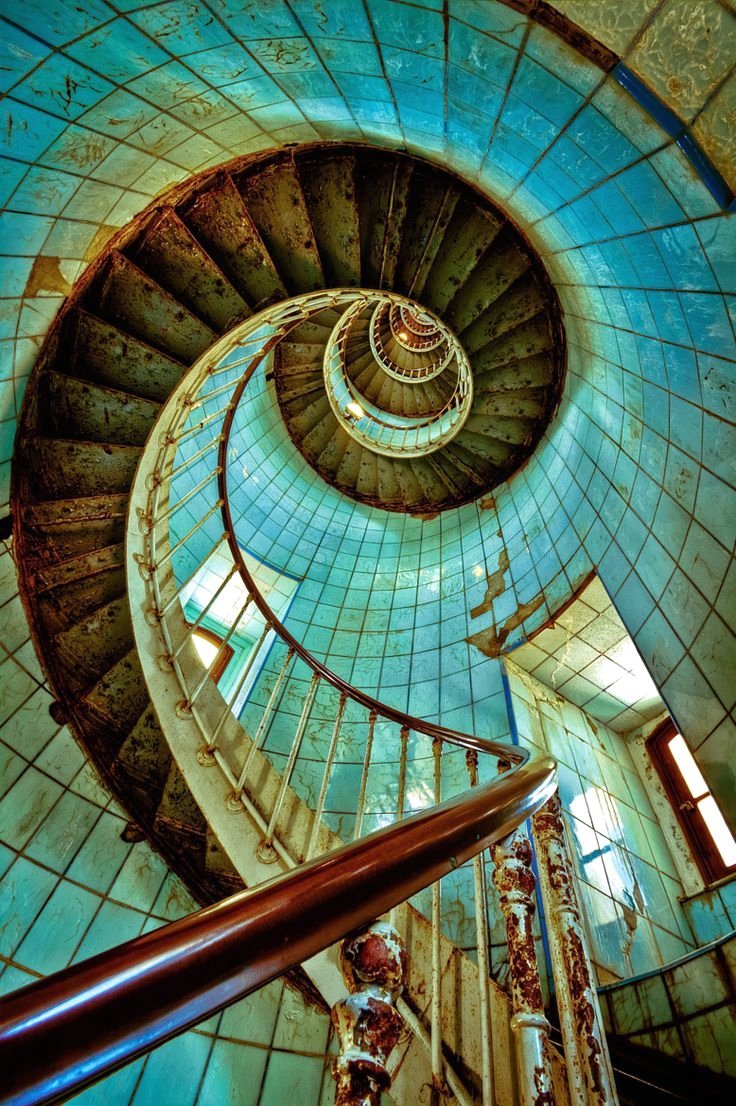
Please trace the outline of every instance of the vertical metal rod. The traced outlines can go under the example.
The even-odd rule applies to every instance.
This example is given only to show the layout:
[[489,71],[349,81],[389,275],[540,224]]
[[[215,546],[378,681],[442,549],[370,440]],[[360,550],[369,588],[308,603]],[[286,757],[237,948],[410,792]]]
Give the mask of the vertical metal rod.
[[251,670],[254,662],[262,647],[271,628],[270,623],[267,622],[259,639],[247,660],[233,693],[222,714],[212,735],[210,746],[208,751],[214,749],[218,737],[224,723],[229,714],[233,712],[233,708]]
[[294,737],[289,755],[271,815],[265,837],[260,847],[263,851],[271,849],[275,826],[281,811],[284,799],[299,752],[320,679],[319,674],[315,672],[312,677]]
[[221,473],[222,469],[218,467],[210,472],[196,485],[185,495],[164,511],[157,515],[154,521],[154,525],[158,525],[162,522],[171,517],[184,505],[190,500],[204,487]]
[[397,804],[397,821],[403,820],[405,813],[408,740],[411,729],[407,726],[402,726],[400,734],[401,747],[400,756]]
[[248,608],[253,601],[253,597],[251,593],[247,593],[246,599],[227,632],[226,636],[222,639],[215,655],[198,682],[194,691],[190,695],[187,701],[187,706],[190,707],[195,703],[199,695],[209,679],[212,672],[220,660],[225,649]]
[[[443,1072],[442,1049],[442,976],[441,949],[441,881],[437,880],[432,886],[432,907],[431,911],[432,931],[432,983],[431,1006],[431,1047],[430,1052],[433,1085],[441,1098],[446,1094]],[[434,794],[435,804],[441,803],[441,770],[442,740],[434,737],[432,744],[434,767]]]
[[233,565],[209,600],[206,605],[199,613],[194,623],[189,626],[186,634],[172,654],[172,660],[178,657],[202,622],[229,582],[238,570],[236,565]]
[[[477,959],[479,986],[479,1011],[481,1023],[481,1098],[482,1106],[495,1106],[496,1101],[493,1065],[492,1038],[493,1033],[492,1018],[492,1005],[490,1001],[490,962],[486,913],[487,900],[482,853],[473,858],[474,896]],[[474,789],[478,784],[478,752],[469,749],[466,754],[466,761],[470,786]]]
[[557,792],[532,818],[542,896],[544,904],[557,1004],[567,1066],[571,1106],[619,1106],[594,977],[587,951],[559,796]]
[[242,792],[256,752],[259,748],[288,669],[294,656],[294,649],[290,647],[287,651],[283,664],[268,700],[255,735],[252,740],[251,747],[240,774],[235,790],[235,799],[239,798]]
[[160,558],[156,562],[155,568],[158,570],[171,559],[180,548],[221,508],[224,501],[220,498],[201,519],[199,519],[191,529],[173,546]]
[[186,590],[209,559],[223,544],[227,539],[227,535],[223,533],[204,558],[199,562],[181,585],[178,585],[175,592],[167,602],[161,607],[161,614],[165,614],[180,598],[182,593]]
[[377,716],[376,711],[371,711],[369,717],[369,726],[363,763],[360,788],[356,810],[356,817],[353,836],[354,841],[360,837],[364,812],[368,778],[371,762],[375,727]]
[[321,786],[305,856],[305,860],[311,859],[315,850],[325,804],[326,796],[340,732],[342,721],[347,699],[346,692],[341,692],[335,723],[329,748],[325,762]]
[[[222,435],[218,435],[198,451],[187,458],[178,466],[172,469],[167,473],[162,475],[169,481],[173,480],[177,475],[214,448],[219,446]],[[175,451],[172,451],[172,462],[175,456]]]
[[524,826],[491,848],[495,866],[493,879],[499,893],[501,907],[506,924],[512,1007],[511,1029],[515,1037],[520,1106],[554,1106],[555,1101],[548,1050],[549,1024],[545,1016],[533,929],[535,879],[532,867],[532,847]]

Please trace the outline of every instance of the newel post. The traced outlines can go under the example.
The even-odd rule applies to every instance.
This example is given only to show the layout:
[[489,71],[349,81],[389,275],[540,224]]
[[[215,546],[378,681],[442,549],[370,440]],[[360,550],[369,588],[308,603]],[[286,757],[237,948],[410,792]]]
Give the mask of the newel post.
[[587,952],[559,797],[557,793],[532,817],[532,822],[558,1009],[565,1053],[572,1106],[618,1106],[618,1102],[593,974]]
[[391,1077],[387,1067],[387,1061],[404,1028],[404,1021],[393,1004],[406,983],[407,955],[403,942],[395,929],[385,922],[375,922],[364,930],[343,942],[340,957],[341,970],[350,993],[346,999],[335,1004],[331,1015],[339,1045],[339,1054],[333,1065],[333,1073],[337,1082],[335,1106],[380,1106],[381,1094],[390,1088]]
[[545,1015],[533,930],[535,878],[532,868],[532,853],[531,844],[523,826],[492,848],[494,867],[493,881],[499,893],[501,909],[505,919],[509,962],[512,1011],[511,1028],[515,1037],[520,1100],[521,1106],[555,1106],[548,1046],[549,1024]]

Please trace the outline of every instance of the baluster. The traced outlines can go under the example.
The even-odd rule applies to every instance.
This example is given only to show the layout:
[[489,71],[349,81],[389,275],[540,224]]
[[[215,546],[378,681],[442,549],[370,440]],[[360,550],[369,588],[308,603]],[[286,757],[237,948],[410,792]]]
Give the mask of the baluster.
[[369,717],[369,726],[363,765],[359,795],[356,810],[356,817],[353,838],[355,841],[360,837],[364,812],[368,778],[371,762],[375,727],[377,716],[376,711],[371,711]]
[[557,792],[531,819],[534,836],[560,1023],[564,1047],[572,1106],[617,1106],[618,1102],[602,1020],[597,992],[587,951],[559,796]]
[[170,660],[172,662],[177,659],[203,621],[226,587],[237,571],[237,566],[233,565],[221,582],[216,590],[210,598],[205,606],[199,613],[196,618],[194,623],[189,626],[184,637],[171,655]]
[[175,545],[170,547],[160,558],[156,558],[155,562],[151,567],[151,571],[160,570],[178,551],[181,547],[185,545],[192,536],[222,507],[223,499],[219,498],[216,502],[203,517],[196,522],[193,526]]
[[320,791],[304,860],[310,860],[315,851],[331,773],[339,737],[342,720],[347,700],[346,692],[341,692],[336,719],[330,744],[325,763]]
[[[481,1048],[482,1106],[495,1106],[495,1094],[492,1045],[493,1025],[493,1009],[490,999],[490,963],[486,909],[487,900],[483,854],[479,854],[473,858],[474,898],[477,957],[479,984],[479,1011],[481,1023]],[[466,754],[466,761],[470,786],[473,788],[478,786],[478,752],[469,749]]]
[[407,764],[408,750],[408,739],[411,731],[407,725],[401,727],[400,738],[401,746],[400,755],[398,789],[397,798],[397,821],[403,820],[405,813],[406,789]]
[[212,672],[220,661],[224,652],[231,638],[253,600],[252,594],[248,592],[245,601],[241,606],[236,617],[232,622],[225,636],[220,643],[215,655],[196,685],[194,691],[190,693],[185,705],[182,705],[183,709],[190,711],[203,689],[207,684]]
[[511,1028],[516,1038],[516,1052],[521,1106],[555,1106],[548,1052],[549,1023],[545,1017],[533,930],[535,878],[532,869],[532,848],[524,827],[520,827],[508,837],[491,848],[495,867],[493,879],[500,896],[500,903],[506,924],[512,1007]]
[[208,745],[203,749],[200,758],[201,762],[208,764],[212,763],[212,754],[214,753],[220,732],[227,718],[234,713],[233,709],[236,701],[241,692],[246,680],[271,628],[271,623],[267,622],[258,641],[248,657],[234,690],[221,715],[213,732]]
[[164,511],[158,514],[153,522],[153,525],[158,525],[170,518],[183,506],[198,494],[203,488],[223,471],[220,466],[211,471],[196,485],[187,493]]
[[336,1080],[335,1106],[380,1106],[382,1092],[389,1090],[392,1081],[386,1063],[404,1028],[404,1022],[394,1005],[405,984],[407,972],[407,954],[399,933],[386,923],[377,922],[342,943],[340,956],[340,966],[350,995],[334,1005],[331,1017],[338,1041],[339,1053],[333,1065],[333,1074]]
[[[436,880],[432,886],[431,921],[432,925],[432,965],[431,1032],[430,1053],[433,1087],[436,1094],[441,1100],[447,1093],[443,1072],[442,1047],[442,974],[441,951],[441,880]],[[436,804],[441,803],[441,772],[442,740],[435,737],[432,742],[434,769],[434,799]]]
[[239,777],[234,791],[228,799],[228,807],[232,810],[242,810],[242,805],[240,801],[251,766],[256,753],[259,749],[281,688],[294,655],[293,647],[288,648],[283,664],[270,695]]
[[[220,445],[221,435],[220,434],[189,457],[184,459],[180,465],[174,467],[167,473],[161,473],[160,477],[162,481],[165,479],[171,481],[183,471],[210,451]],[[172,461],[174,460],[174,456],[172,456]]]
[[160,612],[161,615],[165,614],[181,597],[186,591],[188,587],[192,584],[204,565],[210,558],[227,540],[227,534],[223,533],[214,544],[208,554],[196,564],[194,568],[184,581],[176,587],[174,594],[162,606]]
[[320,679],[319,674],[315,672],[312,677],[296,731],[270,819],[265,837],[258,847],[257,856],[263,863],[270,863],[276,860],[276,853],[272,844],[275,827],[277,822],[300,748]]

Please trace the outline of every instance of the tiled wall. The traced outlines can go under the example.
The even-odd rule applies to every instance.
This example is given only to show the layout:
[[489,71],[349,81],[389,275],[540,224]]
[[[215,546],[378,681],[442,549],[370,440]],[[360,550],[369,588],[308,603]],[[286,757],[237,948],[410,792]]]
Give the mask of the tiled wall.
[[[127,818],[99,780],[66,727],[56,726],[47,709],[52,700],[35,657],[16,590],[14,564],[5,544],[0,551],[0,990],[3,994],[139,935],[197,908],[189,893],[145,842],[128,844],[121,837]],[[299,995],[278,981],[167,1044],[74,1099],[86,1106],[141,1106],[171,1103],[171,1086],[176,1084],[176,1106],[280,1106],[289,1101],[326,1104],[333,1100],[332,1081],[324,1066],[329,1032],[329,1016],[307,1006]]]
[[696,938],[699,944],[705,944],[720,939],[736,930],[736,876],[731,878],[711,888],[686,898],[683,902],[684,909]]
[[686,915],[678,901],[683,892],[673,857],[624,740],[601,723],[592,721],[581,709],[560,697],[523,671],[508,664],[514,715],[520,743],[548,751],[557,759],[560,795],[566,818],[591,944],[591,954],[602,982],[644,973],[655,964],[666,964],[690,951],[695,943]]
[[631,1042],[736,1078],[736,1051],[734,1047],[734,993],[736,986],[736,935],[732,934],[663,971],[651,972],[642,979],[609,987],[602,992],[602,1010],[606,1029]]
[[[499,3],[450,0],[447,27],[437,3],[277,1],[247,8],[222,0],[158,4],[7,0],[3,35],[5,98],[1,110],[3,284],[1,301],[3,469],[6,488],[14,422],[36,350],[68,286],[110,233],[169,185],[232,156],[287,141],[348,137],[401,146],[441,161],[477,183],[509,209],[543,255],[564,304],[569,346],[568,382],[559,414],[534,457],[485,511],[449,512],[431,523],[382,524],[349,505],[335,521],[345,538],[340,579],[306,578],[292,613],[318,647],[318,629],[337,629],[321,647],[343,657],[364,611],[357,674],[397,698],[412,681],[425,686],[419,713],[495,734],[506,727],[497,663],[485,657],[504,639],[510,646],[554,613],[595,566],[716,794],[734,819],[732,573],[728,563],[734,540],[733,399],[734,228],[673,138],[609,76],[534,21]],[[603,0],[595,4],[569,3],[570,14],[621,52],[722,155],[726,149],[731,88],[724,48],[733,32],[734,14],[719,0],[649,0],[633,7]],[[503,589],[483,615],[470,619],[505,551],[509,561]],[[282,528],[305,495],[305,481],[295,481],[278,518]],[[333,511],[315,521],[323,551],[332,541]],[[483,711],[469,719],[470,692]],[[415,604],[422,623],[404,622]],[[352,609],[347,594],[366,593]],[[441,701],[430,689],[440,678]]]

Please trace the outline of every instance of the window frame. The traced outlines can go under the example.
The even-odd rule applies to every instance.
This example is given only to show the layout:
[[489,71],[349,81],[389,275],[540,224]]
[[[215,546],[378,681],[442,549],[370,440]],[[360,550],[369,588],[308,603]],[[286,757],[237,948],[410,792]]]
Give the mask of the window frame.
[[199,635],[207,640],[219,649],[223,646],[221,655],[217,662],[212,669],[210,673],[211,678],[217,685],[230,661],[234,655],[234,650],[229,644],[224,642],[224,639],[214,632],[201,625],[195,627],[191,624],[189,624],[192,628],[193,636]]
[[736,862],[729,866],[725,864],[714,842],[705,819],[697,806],[698,800],[713,793],[709,790],[696,798],[689,791],[673,755],[668,748],[669,739],[681,732],[672,719],[668,718],[660,724],[646,740],[646,747],[651,761],[657,772],[676,819],[690,848],[699,871],[707,884],[711,884],[736,873]]

